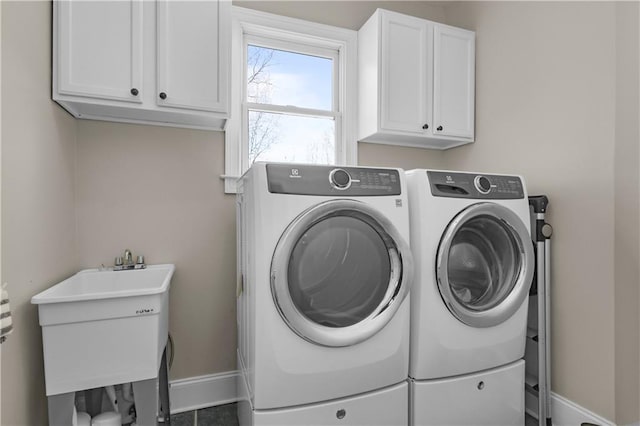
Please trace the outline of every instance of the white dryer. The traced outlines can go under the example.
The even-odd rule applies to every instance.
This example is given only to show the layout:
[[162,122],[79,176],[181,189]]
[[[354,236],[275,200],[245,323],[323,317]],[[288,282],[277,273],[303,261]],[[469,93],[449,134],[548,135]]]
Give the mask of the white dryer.
[[[528,201],[524,180],[518,176],[427,170],[413,170],[406,173],[409,195],[412,236],[411,245],[416,263],[416,279],[412,291],[410,371],[413,425],[467,424],[518,424],[524,421],[524,364],[522,360],[526,339],[527,299],[535,264],[531,239]],[[481,406],[484,419],[477,414]]]
[[413,263],[409,245],[408,203],[402,170],[390,169],[256,163],[240,180],[237,200],[239,277],[237,306],[238,318],[238,366],[242,373],[238,385],[242,400],[238,410],[240,424],[364,424],[407,424],[408,388],[407,384],[409,340],[409,289],[413,275]]

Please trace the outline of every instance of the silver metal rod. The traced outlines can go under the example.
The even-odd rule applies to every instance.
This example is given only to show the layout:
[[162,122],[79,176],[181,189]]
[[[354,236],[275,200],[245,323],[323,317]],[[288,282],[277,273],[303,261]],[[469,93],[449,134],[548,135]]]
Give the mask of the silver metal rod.
[[547,363],[551,358],[551,340],[549,331],[551,324],[550,312],[551,312],[551,248],[551,241],[548,237],[545,241],[545,303],[545,334],[546,338],[545,351],[545,364],[547,364],[545,369],[546,378],[545,395],[546,400],[545,402],[548,409],[546,415],[547,419],[552,417],[551,408],[551,366]]
[[547,409],[545,393],[546,385],[546,355],[545,348],[547,339],[546,336],[546,330],[544,326],[544,318],[546,318],[545,306],[546,296],[546,289],[544,283],[545,275],[545,242],[539,240],[536,244],[537,289],[538,315],[538,408],[538,425],[545,426],[547,414]]

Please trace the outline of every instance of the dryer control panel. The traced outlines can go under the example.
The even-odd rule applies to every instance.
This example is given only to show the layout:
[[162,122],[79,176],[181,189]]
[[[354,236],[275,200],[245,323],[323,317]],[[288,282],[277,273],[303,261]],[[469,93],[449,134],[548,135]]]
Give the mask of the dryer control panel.
[[269,192],[273,193],[307,195],[332,196],[384,196],[401,194],[401,182],[398,170],[360,167],[324,166],[285,164],[267,164],[266,169]]
[[524,189],[521,179],[517,176],[496,175],[482,174],[449,172],[427,171],[428,179],[433,196],[444,197],[476,199],[519,199],[524,198]]

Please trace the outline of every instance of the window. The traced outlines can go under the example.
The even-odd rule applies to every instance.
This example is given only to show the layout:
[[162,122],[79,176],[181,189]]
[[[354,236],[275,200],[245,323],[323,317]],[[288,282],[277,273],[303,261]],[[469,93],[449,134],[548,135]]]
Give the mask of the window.
[[234,6],[232,30],[232,96],[231,115],[226,127],[225,192],[235,193],[235,179],[248,169],[254,161],[269,161],[326,164],[356,164],[355,116],[356,35],[354,31],[264,13]]
[[246,111],[242,112],[248,116],[246,134],[247,135],[249,164],[256,160],[335,164],[335,135],[340,116],[336,106],[333,86],[334,67],[337,61],[337,52],[329,49],[315,49],[311,52],[302,45],[291,45],[286,47],[293,50],[281,50],[265,40],[257,40],[252,44],[253,40],[247,36],[246,57]]

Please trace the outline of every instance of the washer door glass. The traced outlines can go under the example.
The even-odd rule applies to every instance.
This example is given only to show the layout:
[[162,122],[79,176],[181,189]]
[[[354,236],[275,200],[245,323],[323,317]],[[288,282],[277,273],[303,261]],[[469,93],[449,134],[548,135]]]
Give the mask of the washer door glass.
[[438,283],[442,297],[452,313],[460,320],[468,325],[478,327],[488,327],[501,323],[510,317],[520,308],[528,293],[533,273],[534,262],[532,246],[528,230],[520,218],[512,211],[500,205],[488,203],[478,203],[464,210],[449,224],[440,245],[437,262]]
[[272,291],[278,310],[291,329],[305,339],[325,346],[346,346],[365,340],[378,331],[390,320],[407,293],[412,269],[411,255],[408,247],[393,225],[377,211],[363,203],[351,200],[335,200],[318,205],[300,215],[287,229],[278,243],[272,263]]

